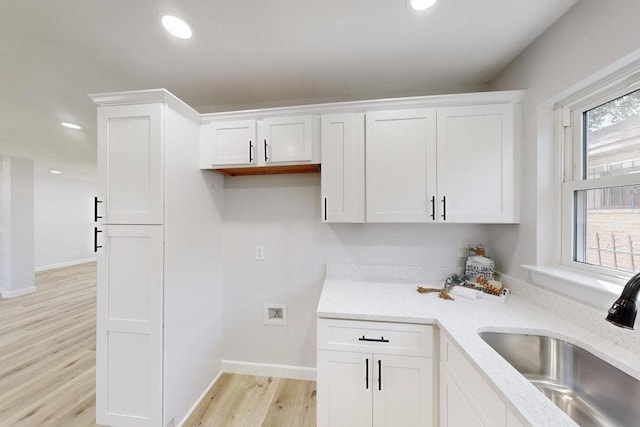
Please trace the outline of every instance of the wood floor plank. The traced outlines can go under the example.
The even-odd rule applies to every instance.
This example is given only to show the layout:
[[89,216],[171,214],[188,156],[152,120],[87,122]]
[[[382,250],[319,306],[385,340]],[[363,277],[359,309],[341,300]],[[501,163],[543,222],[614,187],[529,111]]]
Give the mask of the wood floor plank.
[[315,426],[315,399],[316,393],[315,386],[315,382],[282,379],[275,394],[262,425],[266,427],[296,427]]
[[237,427],[258,427],[262,426],[285,427],[296,427],[315,426],[316,410],[316,382],[284,379],[269,377],[261,377],[233,374],[223,374],[196,408],[183,427],[195,427],[199,426],[210,427],[232,426]]
[[37,292],[12,299],[0,299],[0,426],[95,426],[95,338],[96,294],[96,263],[88,263],[79,265],[36,273]]

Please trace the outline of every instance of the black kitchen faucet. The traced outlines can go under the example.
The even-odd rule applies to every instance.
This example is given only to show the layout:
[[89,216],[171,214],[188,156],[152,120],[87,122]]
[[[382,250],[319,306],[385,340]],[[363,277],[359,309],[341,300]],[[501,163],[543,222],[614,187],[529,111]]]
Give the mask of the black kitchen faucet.
[[609,310],[606,320],[617,326],[628,329],[633,329],[637,311],[636,304],[637,297],[640,290],[640,273],[636,273],[626,284],[620,297],[615,302]]

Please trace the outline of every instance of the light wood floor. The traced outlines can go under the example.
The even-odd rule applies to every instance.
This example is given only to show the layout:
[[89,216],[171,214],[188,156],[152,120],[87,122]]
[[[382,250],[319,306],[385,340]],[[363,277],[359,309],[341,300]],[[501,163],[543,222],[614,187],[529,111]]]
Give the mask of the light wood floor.
[[304,381],[267,377],[261,377],[226,373],[221,376],[191,415],[183,427],[191,427],[199,426],[214,427],[231,426],[240,427],[310,427],[315,426],[316,410],[316,383],[312,381]]
[[0,299],[0,426],[95,426],[95,338],[96,266],[94,262],[80,265],[36,273],[36,293],[10,299]]
[[[89,263],[36,273],[37,293],[11,299],[0,299],[0,426],[47,426],[74,427],[95,426],[95,355],[96,263]],[[276,378],[223,374],[184,426],[234,426],[251,427],[255,426],[302,427],[315,425],[315,382],[289,380]]]

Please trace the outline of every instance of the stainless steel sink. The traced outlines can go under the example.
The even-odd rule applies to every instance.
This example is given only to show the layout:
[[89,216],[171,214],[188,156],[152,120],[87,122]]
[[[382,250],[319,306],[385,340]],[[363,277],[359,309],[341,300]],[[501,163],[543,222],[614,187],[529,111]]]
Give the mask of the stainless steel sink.
[[556,405],[581,426],[640,426],[640,381],[581,348],[562,340],[544,336],[510,333],[483,332],[479,335],[487,343]]

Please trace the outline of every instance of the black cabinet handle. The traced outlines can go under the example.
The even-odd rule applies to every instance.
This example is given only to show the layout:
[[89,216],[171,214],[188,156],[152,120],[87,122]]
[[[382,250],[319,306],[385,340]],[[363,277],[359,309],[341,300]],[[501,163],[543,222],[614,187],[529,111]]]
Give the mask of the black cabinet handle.
[[94,227],[94,253],[98,251],[99,248],[103,248],[102,247],[101,245],[98,245],[98,233],[101,233],[102,231],[103,230],[98,230],[97,227]]
[[327,197],[324,197],[324,220],[326,223],[327,219]]
[[432,196],[431,199],[431,219],[435,221],[435,196]]
[[103,202],[99,200],[97,196],[95,197],[94,198],[94,222],[99,222],[97,221],[103,217],[101,216],[99,216],[98,213],[98,204]]
[[390,341],[387,339],[383,339],[385,338],[381,336],[381,338],[379,339],[372,338],[368,338],[363,335],[361,338],[358,338],[359,341],[376,342],[380,342],[387,343]]
[[366,358],[366,370],[365,374],[366,384],[366,389],[369,389],[369,360],[370,359]]
[[249,163],[253,163],[253,145],[252,141],[249,141]]
[[443,196],[442,200],[443,206],[443,210],[442,219],[446,221],[446,196]]
[[266,163],[268,161],[267,146],[267,141],[268,140],[264,139],[264,158]]
[[378,390],[381,391],[382,389],[381,371],[381,360],[378,360]]

